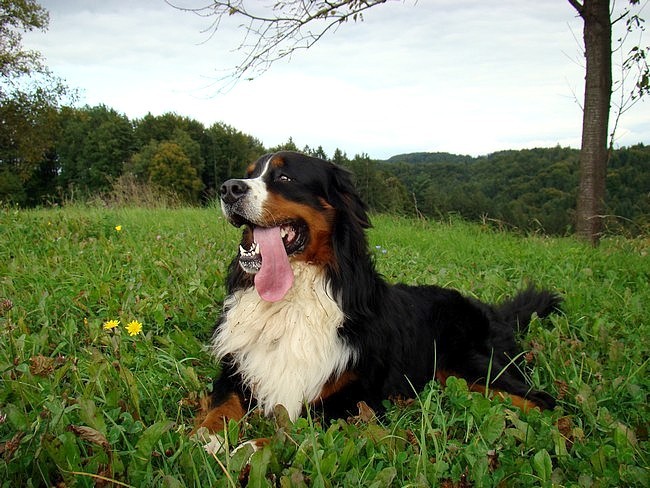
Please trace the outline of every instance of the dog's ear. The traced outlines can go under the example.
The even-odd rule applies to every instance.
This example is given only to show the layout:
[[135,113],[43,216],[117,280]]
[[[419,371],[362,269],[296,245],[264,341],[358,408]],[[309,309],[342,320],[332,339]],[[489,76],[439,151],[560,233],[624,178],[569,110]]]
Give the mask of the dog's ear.
[[333,229],[332,243],[335,256],[334,264],[329,268],[328,275],[333,294],[339,301],[348,318],[353,322],[374,313],[369,307],[373,303],[373,295],[376,289],[376,281],[373,261],[369,253],[365,230],[371,226],[367,207],[355,188],[349,171],[334,164],[329,174],[328,201],[337,211]]
[[330,180],[327,190],[328,196],[328,202],[339,211],[343,211],[352,217],[355,223],[365,229],[371,227],[371,223],[368,214],[368,207],[359,195],[353,183],[351,172],[342,167],[332,163],[332,168]]

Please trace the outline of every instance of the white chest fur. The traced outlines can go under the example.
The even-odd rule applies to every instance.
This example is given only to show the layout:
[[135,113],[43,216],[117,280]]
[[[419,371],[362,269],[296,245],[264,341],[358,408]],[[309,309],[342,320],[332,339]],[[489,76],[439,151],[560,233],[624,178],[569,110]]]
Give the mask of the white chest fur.
[[231,354],[239,371],[256,398],[259,405],[267,415],[272,413],[274,406],[281,404],[286,408],[292,420],[298,417],[305,402],[311,402],[317,398],[328,379],[343,372],[354,356],[354,351],[338,336],[337,331],[344,319],[343,313],[332,297],[325,281],[323,272],[318,267],[299,263],[293,265],[295,279],[292,287],[282,301],[272,303],[263,301],[254,289],[239,290],[229,297],[224,304],[225,317],[212,340],[211,348],[218,358]]

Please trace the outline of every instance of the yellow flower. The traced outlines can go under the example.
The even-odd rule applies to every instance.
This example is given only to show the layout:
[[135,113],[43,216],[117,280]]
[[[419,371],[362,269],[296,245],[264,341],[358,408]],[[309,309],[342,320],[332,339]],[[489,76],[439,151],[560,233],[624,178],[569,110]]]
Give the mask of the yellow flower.
[[134,336],[141,332],[142,330],[142,323],[136,320],[134,320],[127,324],[126,329],[130,336]]
[[121,225],[117,225],[115,228],[116,231],[119,232],[122,230],[122,226]]
[[119,321],[117,320],[108,320],[110,321],[106,321],[103,325],[103,329],[105,330],[109,330],[115,328],[119,326]]

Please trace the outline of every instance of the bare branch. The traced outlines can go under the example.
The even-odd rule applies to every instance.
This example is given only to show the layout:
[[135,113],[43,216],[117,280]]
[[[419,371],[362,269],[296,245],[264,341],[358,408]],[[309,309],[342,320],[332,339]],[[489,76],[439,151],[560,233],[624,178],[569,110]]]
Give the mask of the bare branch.
[[568,0],[568,1],[575,9],[578,13],[582,16],[584,5],[579,2],[580,1],[574,0]]
[[[621,117],[640,101],[644,96],[650,93],[650,86],[648,82],[650,75],[650,69],[647,58],[650,47],[642,47],[642,43],[644,31],[644,19],[638,16],[647,2],[637,10],[637,13],[633,13],[631,8],[625,8],[621,14],[613,21],[612,25],[625,18],[626,28],[623,34],[617,41],[618,45],[612,49],[612,54],[619,53],[621,59],[620,64],[620,76],[612,95],[619,91],[618,103],[612,103],[612,109],[615,110],[612,130],[610,134],[610,153],[613,149]],[[632,47],[625,56],[624,50],[629,44],[629,36],[633,34],[637,34],[637,38]],[[630,1],[630,5],[636,5],[640,2]]]
[[206,31],[213,37],[225,19],[235,16],[243,21],[238,27],[244,31],[244,38],[236,49],[244,53],[243,60],[235,67],[231,69],[229,74],[220,81],[230,81],[231,86],[243,78],[252,79],[264,73],[274,63],[292,55],[297,50],[308,49],[320,40],[327,33],[350,21],[363,21],[363,13],[374,6],[386,3],[390,0],[278,0],[270,7],[262,7],[258,4],[241,0],[214,0],[208,5],[196,8],[183,7],[176,5],[170,0],[166,0],[168,4],[180,10],[193,13],[205,18],[214,16],[214,20]]

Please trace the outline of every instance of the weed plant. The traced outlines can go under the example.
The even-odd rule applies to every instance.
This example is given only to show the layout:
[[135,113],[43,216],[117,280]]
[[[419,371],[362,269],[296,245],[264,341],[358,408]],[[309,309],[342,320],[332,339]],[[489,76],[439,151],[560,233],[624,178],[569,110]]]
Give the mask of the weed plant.
[[[565,297],[564,313],[541,322],[535,319],[522,341],[531,369],[531,384],[555,395],[560,401],[555,411],[523,413],[505,401],[493,401],[469,391],[464,380],[449,379],[446,389],[434,383],[411,400],[388,404],[387,414],[379,419],[364,410],[359,416],[324,424],[313,411],[291,424],[282,414],[267,420],[254,413],[228,427],[228,452],[211,456],[190,433],[200,397],[220,370],[204,349],[222,305],[227,264],[236,252],[239,232],[224,222],[217,209],[114,209],[74,206],[55,209],[25,211],[0,209],[0,485],[4,487],[31,486],[373,486],[649,486],[648,431],[648,339],[650,335],[650,264],[648,239],[605,238],[597,250],[569,238],[523,237],[460,221],[441,223],[376,216],[369,236],[378,269],[389,281],[450,286],[487,301],[499,301],[529,281],[560,291]],[[270,445],[252,455],[245,448],[229,455],[242,438],[271,437]],[[142,331],[126,327],[134,321],[142,325]]]

